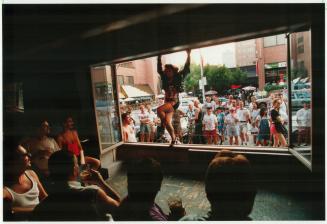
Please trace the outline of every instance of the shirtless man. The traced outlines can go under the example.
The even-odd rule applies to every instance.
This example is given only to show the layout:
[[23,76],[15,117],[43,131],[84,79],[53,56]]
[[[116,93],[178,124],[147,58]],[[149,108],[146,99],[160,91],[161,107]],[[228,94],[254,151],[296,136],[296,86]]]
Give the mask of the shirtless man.
[[79,137],[77,132],[74,127],[74,122],[72,116],[67,116],[63,124],[64,130],[59,134],[57,138],[57,142],[60,148],[68,150],[70,153],[74,154],[77,158],[80,157],[80,164],[83,165],[88,164],[90,165],[92,169],[97,170],[100,166],[100,162],[99,160],[92,157],[84,156],[84,151],[81,145]]

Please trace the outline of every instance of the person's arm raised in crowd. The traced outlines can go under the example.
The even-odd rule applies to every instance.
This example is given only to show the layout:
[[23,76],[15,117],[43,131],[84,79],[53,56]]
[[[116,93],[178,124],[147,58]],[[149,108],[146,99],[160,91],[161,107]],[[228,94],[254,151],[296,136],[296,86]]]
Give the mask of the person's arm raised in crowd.
[[187,58],[184,66],[184,68],[178,73],[183,76],[182,77],[184,80],[185,78],[190,72],[190,54],[191,50],[189,49],[186,50],[187,54]]

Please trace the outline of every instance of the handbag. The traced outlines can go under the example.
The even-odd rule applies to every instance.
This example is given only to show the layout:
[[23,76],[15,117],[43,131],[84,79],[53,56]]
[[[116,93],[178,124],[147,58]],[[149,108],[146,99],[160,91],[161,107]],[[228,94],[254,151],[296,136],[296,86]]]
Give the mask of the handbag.
[[288,132],[284,125],[279,122],[277,122],[276,124],[275,122],[275,127],[277,131],[277,132],[281,133],[286,136],[288,135]]

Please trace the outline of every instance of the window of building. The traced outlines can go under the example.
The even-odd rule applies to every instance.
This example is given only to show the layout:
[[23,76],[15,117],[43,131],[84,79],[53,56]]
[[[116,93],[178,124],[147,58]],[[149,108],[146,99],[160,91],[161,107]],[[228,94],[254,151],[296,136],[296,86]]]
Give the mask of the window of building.
[[125,76],[125,84],[128,85],[134,85],[134,77],[132,76]]
[[264,47],[270,47],[278,45],[282,45],[286,44],[286,41],[285,34],[280,34],[278,35],[266,37],[262,38],[264,39]]
[[264,47],[268,47],[275,46],[276,44],[276,36],[268,36],[270,37],[265,37],[263,38],[264,46]]
[[304,53],[304,45],[298,45],[297,48],[297,53],[301,54]]
[[301,36],[297,38],[297,43],[299,44],[303,44],[303,36]]

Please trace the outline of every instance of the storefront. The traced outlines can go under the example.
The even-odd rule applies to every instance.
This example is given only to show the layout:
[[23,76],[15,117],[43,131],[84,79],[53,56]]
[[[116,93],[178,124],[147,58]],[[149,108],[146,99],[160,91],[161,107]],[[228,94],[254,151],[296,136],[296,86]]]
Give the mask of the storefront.
[[286,70],[286,62],[278,62],[274,63],[264,64],[265,70],[265,83],[274,83],[285,82]]

